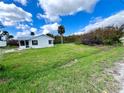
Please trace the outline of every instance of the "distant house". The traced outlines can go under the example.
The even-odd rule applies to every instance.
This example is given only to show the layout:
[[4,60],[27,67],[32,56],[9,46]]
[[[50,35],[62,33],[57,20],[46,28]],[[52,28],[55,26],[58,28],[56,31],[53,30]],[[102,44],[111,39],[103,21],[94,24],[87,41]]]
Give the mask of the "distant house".
[[7,42],[2,40],[0,40],[0,47],[6,47],[7,46]]
[[40,35],[38,36],[31,36],[21,37],[17,37],[17,39],[19,43],[19,48],[23,49],[28,48],[41,48],[50,47],[54,46],[54,38],[50,37],[46,35]]
[[7,40],[6,42],[5,37],[0,37],[0,47],[6,47],[7,45]]

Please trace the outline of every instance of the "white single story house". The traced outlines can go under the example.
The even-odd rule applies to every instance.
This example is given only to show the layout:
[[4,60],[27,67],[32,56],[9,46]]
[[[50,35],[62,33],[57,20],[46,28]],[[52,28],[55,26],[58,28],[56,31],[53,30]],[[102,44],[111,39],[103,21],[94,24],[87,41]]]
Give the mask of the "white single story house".
[[54,38],[50,37],[46,35],[39,35],[37,36],[29,36],[21,37],[17,37],[17,39],[19,43],[19,48],[23,49],[28,48],[39,48],[52,47],[54,46]]
[[2,37],[0,37],[0,47],[6,47],[7,45],[6,37],[4,36]]
[[7,45],[7,41],[3,40],[0,40],[0,47],[6,47]]

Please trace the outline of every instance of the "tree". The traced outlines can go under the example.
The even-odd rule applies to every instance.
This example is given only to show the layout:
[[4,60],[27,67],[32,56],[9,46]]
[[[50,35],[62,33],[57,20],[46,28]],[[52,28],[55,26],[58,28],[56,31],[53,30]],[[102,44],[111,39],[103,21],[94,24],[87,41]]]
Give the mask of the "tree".
[[120,26],[119,30],[122,31],[124,30],[124,24]]
[[14,36],[10,35],[8,31],[5,31],[2,29],[6,27],[2,24],[1,20],[0,22],[0,40],[2,40],[3,36],[6,41],[7,41],[12,38],[14,38]]
[[14,38],[14,36],[9,34],[9,32],[7,31],[1,31],[0,36],[0,41],[4,36],[4,38],[7,42],[8,40]]
[[10,36],[7,38],[12,39],[15,37],[13,35],[8,35]]
[[9,32],[7,31],[3,31],[3,33],[1,34],[5,35],[9,35]]
[[3,39],[8,40],[9,38],[9,32],[7,31],[2,31],[1,36],[2,37],[6,37]]
[[61,43],[62,45],[64,41],[63,40],[63,34],[65,33],[65,29],[63,25],[60,25],[58,28],[58,33],[60,34],[61,38]]
[[89,32],[90,33],[86,33],[81,36],[81,40],[83,44],[94,45],[102,44],[106,45],[110,45],[119,44],[120,42],[120,38],[123,36],[124,32],[123,31],[124,25],[123,25],[119,27],[113,26],[106,27],[102,28],[99,28]]
[[2,31],[1,29],[0,34],[0,38],[1,40],[4,36],[5,38],[6,39],[8,35],[9,35],[7,31]]

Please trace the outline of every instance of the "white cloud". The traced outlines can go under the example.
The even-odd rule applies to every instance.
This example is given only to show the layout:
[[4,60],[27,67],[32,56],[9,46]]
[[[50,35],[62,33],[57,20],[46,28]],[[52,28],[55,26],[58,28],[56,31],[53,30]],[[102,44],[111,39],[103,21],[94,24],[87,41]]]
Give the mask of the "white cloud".
[[57,23],[53,23],[55,24],[48,24],[41,27],[42,34],[45,34],[57,31],[59,24]]
[[36,32],[37,30],[37,28],[35,28],[31,27],[30,30],[32,32]]
[[14,0],[14,1],[22,4],[23,5],[27,5],[27,0]]
[[39,0],[39,4],[43,10],[44,10],[45,14],[39,16],[41,17],[49,19],[51,21],[55,22],[61,20],[60,17],[61,16],[72,15],[78,12],[82,11],[91,12],[96,4],[99,0]]
[[32,31],[36,32],[37,29],[32,27],[32,26],[27,25],[32,23],[32,14],[27,12],[21,8],[16,6],[16,5],[12,3],[13,4],[7,4],[3,2],[0,2],[0,23],[1,21],[3,25],[6,26],[12,26],[19,30],[21,30],[21,32],[17,32],[17,36],[23,35],[27,35],[31,33],[29,32]]
[[17,32],[16,37],[25,36],[31,35],[30,34],[30,26],[22,24],[20,24],[16,27],[18,30],[22,30],[19,32]]
[[[19,32],[18,31],[15,37],[25,36],[29,36],[31,32],[31,30],[32,28],[28,29],[30,30],[26,30]],[[33,29],[36,29],[34,32],[35,32],[35,35],[37,30],[37,29],[35,28]]]
[[95,17],[91,18],[90,24],[94,24],[94,23],[102,21],[104,19],[102,17],[98,17],[94,18]]
[[22,24],[19,24],[16,28],[23,31],[19,32],[18,31],[16,37],[21,36],[26,36],[30,35],[31,32],[35,32],[36,33],[37,32],[37,28],[35,28],[25,24],[26,25]]
[[[57,31],[59,24],[58,23],[54,23],[52,24],[42,25],[44,26],[40,27],[40,29],[35,28],[27,25],[25,24],[26,25],[22,24],[19,24],[17,27],[17,29],[21,29],[22,31],[21,32],[17,32],[17,33],[16,37],[21,36],[29,36],[30,34],[30,32],[35,32],[37,34],[41,33],[44,34],[50,33],[57,32]],[[38,32],[40,33],[37,33]]]
[[22,8],[18,7],[14,4],[6,4],[2,2],[0,2],[0,21],[6,26],[14,26],[21,22],[21,23],[24,22],[31,22],[32,20],[32,14],[29,13],[23,10]]
[[38,20],[39,19],[45,18],[43,17],[45,16],[40,13],[38,13],[37,16]]
[[23,31],[21,32],[17,32],[16,38],[22,36],[26,36],[30,35],[30,31]]
[[120,26],[120,25],[124,24],[124,10],[122,11],[121,11],[107,18],[102,19],[98,20],[96,20],[96,22],[92,24],[91,23],[82,29],[80,29],[82,30],[73,34],[81,34],[86,33],[92,30],[96,29],[100,27],[112,26],[112,25],[116,26]]
[[20,30],[21,30],[25,31],[31,29],[29,28],[31,27],[26,24],[19,24],[16,28]]

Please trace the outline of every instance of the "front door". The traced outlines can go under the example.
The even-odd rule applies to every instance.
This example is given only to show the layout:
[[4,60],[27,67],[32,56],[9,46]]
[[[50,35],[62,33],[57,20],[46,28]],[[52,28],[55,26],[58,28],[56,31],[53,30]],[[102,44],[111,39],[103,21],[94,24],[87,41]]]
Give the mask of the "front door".
[[26,48],[29,48],[29,42],[30,41],[26,40]]

